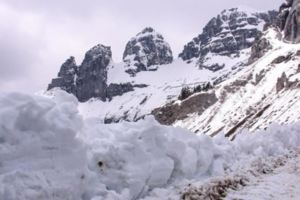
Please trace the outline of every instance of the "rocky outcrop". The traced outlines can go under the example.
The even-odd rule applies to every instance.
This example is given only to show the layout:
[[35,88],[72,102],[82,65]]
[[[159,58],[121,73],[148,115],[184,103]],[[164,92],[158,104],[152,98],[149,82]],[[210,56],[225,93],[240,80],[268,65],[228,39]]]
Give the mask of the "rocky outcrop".
[[251,48],[251,54],[248,63],[251,64],[260,58],[264,56],[266,52],[272,48],[272,47],[269,41],[265,38],[259,38],[261,39],[257,39],[257,40],[253,45]]
[[252,46],[256,39],[262,35],[262,31],[261,28],[264,23],[272,23],[276,17],[276,12],[272,11],[265,13],[257,13],[259,12],[250,13],[234,7],[233,9],[225,10],[219,15],[211,20],[209,22],[204,28],[202,34],[195,38],[185,46],[183,51],[180,53],[179,57],[186,61],[191,62],[192,60],[196,60],[199,67],[208,69],[212,71],[217,71],[224,68],[226,63],[219,61],[212,62],[212,57],[219,56],[226,56],[232,58],[239,57],[241,51]]
[[77,97],[79,101],[84,102],[92,98],[97,98],[103,101],[107,99],[111,100],[114,96],[120,96],[125,93],[132,91],[134,91],[134,88],[143,88],[148,86],[143,84],[119,83],[121,84],[112,83],[107,86],[107,73],[108,67],[111,61],[112,53],[110,47],[105,46],[99,44],[91,49],[85,54],[85,58],[80,66],[77,66],[75,62],[75,58],[71,57],[62,65],[58,74],[58,78],[53,79],[51,83],[48,87],[48,91],[49,90],[56,87],[66,91],[67,92],[73,94]]
[[287,0],[286,3],[282,4],[280,8],[280,13],[278,19],[278,26],[284,33],[284,39],[287,41],[295,43],[299,43],[300,41],[300,0]]
[[63,63],[58,74],[58,77],[51,80],[53,81],[48,85],[48,90],[52,89],[53,88],[58,87],[68,92],[69,93],[76,94],[76,89],[75,82],[77,71],[77,66],[74,57],[71,57],[64,62],[66,63]]
[[76,81],[77,93],[76,91],[77,97],[80,101],[86,101],[92,98],[99,98],[102,100],[106,100],[107,78],[107,68],[112,58],[112,53],[110,48],[103,45],[97,45],[87,52],[83,61],[78,71],[78,76]]
[[152,114],[155,116],[156,120],[162,124],[166,125],[170,125],[179,120],[185,119],[188,115],[188,114],[195,113],[201,114],[203,112],[209,107],[216,103],[218,100],[215,93],[213,92],[209,92],[205,93],[202,93],[196,94],[181,102],[181,104],[174,103],[170,103],[160,108],[158,108],[152,111]]
[[171,63],[173,61],[173,57],[171,49],[168,43],[164,39],[162,35],[158,33],[152,28],[146,28],[141,32],[134,37],[127,43],[126,48],[123,55],[123,59],[126,64],[127,72],[132,75],[133,75],[140,71],[144,71],[155,70],[158,65],[167,64]]
[[116,96],[120,96],[125,93],[132,91],[134,91],[134,88],[132,84],[131,83],[115,84],[113,83],[109,85],[107,89],[107,95],[106,95],[110,100],[114,97]]

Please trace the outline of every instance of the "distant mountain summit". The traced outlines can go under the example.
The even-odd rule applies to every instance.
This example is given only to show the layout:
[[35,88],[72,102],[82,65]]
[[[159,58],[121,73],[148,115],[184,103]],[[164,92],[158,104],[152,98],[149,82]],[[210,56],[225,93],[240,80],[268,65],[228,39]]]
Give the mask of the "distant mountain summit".
[[[265,24],[273,23],[277,15],[277,11],[270,11],[265,13],[261,13],[253,11],[244,10],[244,8],[233,8],[231,9],[222,11],[218,16],[211,19],[203,29],[203,32],[192,40],[192,41],[185,45],[183,50],[180,54],[179,57],[188,62],[195,62],[197,66],[202,69],[203,68],[213,71],[217,71],[222,69],[229,65],[231,66],[235,59],[237,64],[242,64],[240,62],[244,52],[242,51],[252,46],[256,38],[259,38],[262,34],[263,28]],[[230,63],[227,62],[229,57]]]
[[172,51],[169,45],[164,39],[164,38],[161,34],[156,32],[153,28],[148,27],[131,39],[127,44],[123,55],[123,59],[126,64],[126,72],[127,72],[133,75],[140,71],[144,71],[155,70],[158,65],[168,64],[172,62],[173,58]]

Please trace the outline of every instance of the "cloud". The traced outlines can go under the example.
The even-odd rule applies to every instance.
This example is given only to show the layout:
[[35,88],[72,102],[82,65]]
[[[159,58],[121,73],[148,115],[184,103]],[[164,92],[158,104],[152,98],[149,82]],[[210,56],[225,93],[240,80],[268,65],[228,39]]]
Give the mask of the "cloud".
[[72,55],[76,57],[77,62],[80,63],[86,51],[96,44],[101,43],[112,47],[114,61],[120,61],[127,41],[146,26],[153,26],[157,31],[162,33],[171,46],[176,56],[182,49],[184,44],[200,33],[203,26],[214,16],[224,9],[234,7],[241,4],[261,10],[266,10],[272,8],[276,9],[283,0],[267,0],[263,1],[259,0],[212,0],[208,1],[194,0],[114,0],[107,1],[101,0],[53,0],[49,1],[31,0],[1,0],[0,7],[0,91],[17,90],[28,92],[32,92],[46,88],[47,84],[57,73],[61,64],[67,58]]

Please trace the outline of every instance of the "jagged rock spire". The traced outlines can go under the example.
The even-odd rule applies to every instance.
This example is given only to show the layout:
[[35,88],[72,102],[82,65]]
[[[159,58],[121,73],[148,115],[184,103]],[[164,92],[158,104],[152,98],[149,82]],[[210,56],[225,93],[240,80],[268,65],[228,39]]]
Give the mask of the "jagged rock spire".
[[52,80],[52,81],[48,86],[48,90],[52,89],[53,88],[58,87],[68,92],[69,93],[76,94],[75,78],[77,73],[77,66],[75,60],[75,59],[72,55],[70,58],[65,61],[62,65],[58,74],[58,77]]

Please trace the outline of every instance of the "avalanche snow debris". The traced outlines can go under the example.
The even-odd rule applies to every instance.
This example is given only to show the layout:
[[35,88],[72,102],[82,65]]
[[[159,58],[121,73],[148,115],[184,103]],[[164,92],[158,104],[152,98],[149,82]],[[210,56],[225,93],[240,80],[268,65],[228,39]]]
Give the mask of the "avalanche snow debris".
[[[262,158],[285,154],[300,145],[300,123],[287,126],[272,125],[268,130],[250,134],[246,133],[241,134],[232,143],[220,135],[214,138],[203,135],[196,135],[183,129],[159,125],[152,117],[137,123],[124,123],[109,125],[101,124],[97,118],[84,120],[80,116],[76,108],[77,102],[73,96],[61,91],[56,91],[51,98],[13,93],[0,95],[0,199],[11,200],[33,200],[48,199],[59,200],[63,199],[72,200],[129,200],[146,198],[158,200],[171,188],[189,181],[201,181],[216,175],[221,175],[228,171],[238,170],[245,163]],[[148,196],[156,193],[157,198]]]

